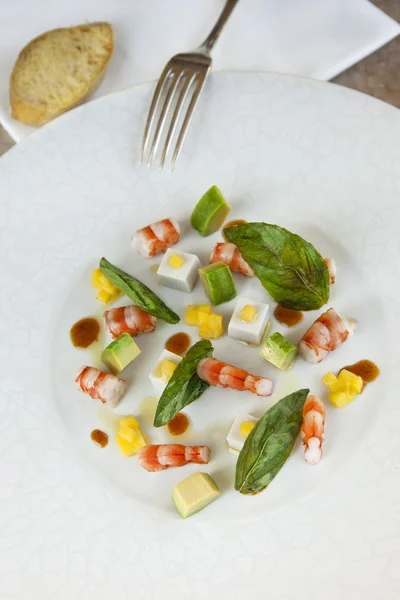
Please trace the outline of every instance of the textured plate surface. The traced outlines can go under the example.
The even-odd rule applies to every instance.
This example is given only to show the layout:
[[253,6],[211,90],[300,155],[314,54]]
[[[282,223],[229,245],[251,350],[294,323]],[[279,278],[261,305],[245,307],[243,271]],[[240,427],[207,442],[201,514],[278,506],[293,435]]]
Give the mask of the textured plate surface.
[[[0,162],[0,197],[2,201],[2,365],[0,481],[4,539],[0,564],[0,590],[4,597],[106,598],[111,592],[127,599],[133,584],[138,598],[211,598],[229,590],[229,595],[266,593],[273,598],[309,598],[309,581],[324,586],[324,599],[398,598],[399,531],[398,500],[399,443],[397,398],[394,376],[399,313],[400,117],[395,109],[349,90],[296,78],[251,74],[223,74],[211,78],[175,173],[161,173],[135,164],[151,88],[143,86],[82,107],[54,122],[8,153]],[[140,471],[134,459],[124,461],[113,444],[101,451],[88,439],[91,428],[113,429],[95,403],[75,390],[72,377],[81,363],[98,363],[98,352],[74,351],[69,340],[69,327],[80,317],[100,312],[89,283],[90,273],[102,255],[144,280],[182,315],[186,304],[204,300],[199,284],[191,296],[159,287],[149,267],[158,262],[141,259],[130,250],[129,237],[134,230],[161,217],[173,216],[185,225],[198,198],[213,182],[219,185],[232,205],[231,217],[275,222],[301,234],[338,262],[338,275],[329,304],[360,321],[356,335],[316,368],[299,361],[286,375],[263,363],[258,354],[224,338],[215,342],[215,356],[274,378],[277,390],[271,401],[214,389],[186,410],[193,423],[185,441],[210,444],[214,458],[206,470],[214,475],[224,493],[218,502],[185,523],[178,519],[169,500],[171,485],[196,469],[191,466],[154,475]],[[299,446],[268,490],[254,498],[245,498],[230,490],[234,461],[222,442],[238,411],[260,414],[274,401],[303,385],[322,395],[321,374],[362,358],[374,359],[382,369],[382,377],[349,407],[341,411],[327,407],[325,457],[317,468],[305,465]],[[118,412],[140,414],[144,398],[155,396],[147,375],[166,338],[184,327],[162,325],[154,335],[137,338],[143,353],[128,374],[132,385]],[[218,234],[204,240],[185,229],[179,248],[199,255],[204,264]],[[258,282],[236,279],[240,293],[268,299]],[[313,312],[288,335],[296,342],[317,313]],[[145,428],[152,439],[150,400],[144,414]],[[61,426],[53,430],[49,416],[52,407]],[[153,439],[170,440],[164,430]],[[97,483],[85,472],[97,473]],[[220,310],[228,316],[230,304]],[[186,328],[195,342],[195,330]]]

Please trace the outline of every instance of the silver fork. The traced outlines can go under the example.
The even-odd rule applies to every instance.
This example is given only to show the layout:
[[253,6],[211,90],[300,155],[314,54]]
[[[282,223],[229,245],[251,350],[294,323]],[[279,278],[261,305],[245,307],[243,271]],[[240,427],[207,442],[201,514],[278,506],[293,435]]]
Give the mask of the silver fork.
[[[143,136],[140,162],[143,163],[158,107],[160,106],[159,116],[150,148],[147,164],[151,166],[161,138],[169,121],[169,128],[165,140],[160,161],[160,168],[163,168],[185,101],[189,102],[188,106],[176,144],[171,161],[171,169],[173,169],[183,144],[191,119],[212,64],[210,53],[238,0],[227,0],[218,20],[208,36],[202,44],[192,52],[180,53],[172,57],[163,70],[153,96]],[[189,91],[192,95],[189,101]],[[162,98],[164,101],[161,106]]]

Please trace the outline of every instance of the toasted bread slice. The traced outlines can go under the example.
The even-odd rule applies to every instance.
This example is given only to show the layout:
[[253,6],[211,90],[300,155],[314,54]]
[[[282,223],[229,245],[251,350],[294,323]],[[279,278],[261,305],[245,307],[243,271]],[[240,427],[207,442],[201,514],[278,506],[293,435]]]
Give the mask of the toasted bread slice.
[[10,101],[12,117],[29,125],[41,125],[53,119],[83,101],[85,97],[93,91],[100,82],[114,50],[114,39],[111,24],[104,22],[98,22],[67,28],[62,28],[49,31],[32,40],[20,53],[12,71],[10,83]]

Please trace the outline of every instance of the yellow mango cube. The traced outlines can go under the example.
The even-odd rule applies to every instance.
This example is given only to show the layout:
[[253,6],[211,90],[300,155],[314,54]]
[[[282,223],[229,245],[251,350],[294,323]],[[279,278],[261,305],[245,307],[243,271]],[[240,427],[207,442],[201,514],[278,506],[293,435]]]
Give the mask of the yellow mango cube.
[[202,305],[198,305],[198,310],[209,314],[211,313],[211,305],[209,304],[200,304]]
[[332,373],[328,373],[322,378],[322,382],[330,389],[329,400],[334,406],[343,408],[354,400],[357,394],[361,393],[363,386],[363,382],[362,378],[346,370],[342,370],[337,377]]
[[189,326],[197,326],[198,324],[198,307],[193,305],[188,305],[185,315],[184,320],[185,324]]
[[167,360],[163,360],[160,366],[160,373],[164,380],[164,381],[169,382],[177,366],[173,361]]
[[335,406],[341,408],[345,407],[355,399],[357,394],[349,390],[350,391],[344,391],[330,392],[329,397],[329,401]]
[[333,384],[335,384],[337,380],[336,374],[335,376],[334,373],[329,372],[322,378],[322,382],[329,388],[331,388]]
[[173,268],[177,269],[181,268],[184,264],[184,260],[182,256],[177,254],[174,254],[169,257],[168,262],[169,266]]
[[206,339],[217,339],[223,334],[222,315],[212,313],[206,317],[209,317],[203,321],[199,328],[199,334],[201,338]]
[[240,435],[244,438],[247,438],[250,433],[254,427],[255,423],[248,421],[243,421],[240,426],[239,431]]
[[116,441],[122,453],[127,457],[135,455],[139,450],[141,448],[147,444],[146,440],[141,430],[137,419],[133,416],[127,416],[121,418],[119,422],[119,429],[116,437]]
[[96,296],[96,299],[105,304],[113,301],[121,295],[121,291],[117,288],[105,277],[100,268],[99,268],[92,271],[91,281],[92,287],[99,290]]
[[242,309],[240,313],[240,319],[244,322],[250,322],[248,323],[254,322],[257,317],[257,310],[255,306],[249,305],[245,305]]
[[355,390],[357,394],[360,394],[363,388],[364,383],[362,378],[351,372],[344,369],[339,373],[338,380],[343,382],[347,386]]

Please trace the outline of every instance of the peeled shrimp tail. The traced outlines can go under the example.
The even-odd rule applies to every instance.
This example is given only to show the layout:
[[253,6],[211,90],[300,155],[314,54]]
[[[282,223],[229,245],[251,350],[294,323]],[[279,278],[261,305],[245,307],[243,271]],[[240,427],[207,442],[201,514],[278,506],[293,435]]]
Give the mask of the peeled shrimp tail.
[[159,253],[164,252],[168,247],[177,243],[180,238],[180,229],[178,224],[174,219],[170,218],[152,224],[135,232],[131,238],[131,245],[138,253],[147,258],[154,256]]
[[246,371],[213,358],[206,358],[199,361],[197,368],[197,374],[202,380],[211,385],[228,388],[239,391],[245,391],[247,390],[260,396],[270,396],[273,391],[273,383],[268,379],[252,375]]
[[231,270],[242,274],[249,277],[254,276],[254,272],[243,258],[239,250],[235,244],[227,242],[225,243],[217,243],[213,250],[210,260],[210,263],[223,262],[229,266]]
[[324,406],[319,397],[310,394],[307,398],[303,408],[303,420],[301,428],[301,434],[304,446],[305,460],[310,464],[315,465],[321,460],[322,454],[322,445],[324,438],[325,411]]
[[107,405],[113,408],[117,406],[127,390],[127,383],[122,379],[108,373],[103,372],[95,368],[87,366],[83,366],[77,375],[75,380],[80,390],[85,393]]
[[210,459],[210,449],[206,446],[186,446],[179,444],[165,444],[163,445],[148,445],[140,449],[137,455],[141,466],[149,472],[161,471],[173,467],[179,467],[191,462],[201,464],[207,464]]
[[352,335],[355,329],[355,320],[343,318],[338,315],[333,308],[331,308],[321,315],[306,332],[301,339],[298,346],[299,352],[306,361],[312,363],[319,363],[326,357],[329,352],[335,350],[341,343],[345,342],[350,335]]
[[135,336],[139,334],[152,332],[156,329],[157,320],[155,317],[147,313],[137,306],[126,306],[112,309],[104,312],[105,324],[114,339],[124,333],[128,333],[132,336]]

